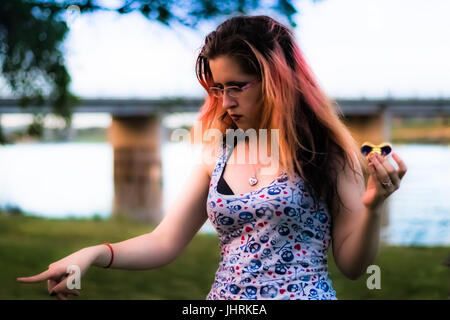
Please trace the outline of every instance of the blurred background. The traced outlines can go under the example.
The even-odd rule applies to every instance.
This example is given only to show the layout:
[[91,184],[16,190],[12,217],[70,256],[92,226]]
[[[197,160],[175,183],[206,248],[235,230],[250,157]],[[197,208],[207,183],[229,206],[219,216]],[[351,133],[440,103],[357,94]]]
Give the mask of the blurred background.
[[[268,15],[292,28],[305,57],[326,93],[338,102],[344,113],[346,123],[359,143],[367,140],[377,143],[388,140],[409,168],[400,188],[388,199],[383,220],[382,239],[383,247],[377,260],[382,272],[382,290],[368,290],[363,279],[351,281],[342,276],[330,257],[330,273],[340,299],[447,299],[449,295],[448,269],[450,248],[450,45],[447,40],[450,36],[450,2],[444,0],[418,1],[356,0],[186,1],[116,0],[69,1],[7,0],[0,3],[0,257],[1,299],[47,299],[45,286],[25,286],[14,283],[15,277],[42,272],[52,262],[83,247],[106,241],[120,241],[148,232],[155,227],[178,196],[201,150],[171,138],[175,129],[192,127],[206,93],[195,77],[195,62],[206,35],[232,15]],[[211,286],[219,257],[216,235],[208,221],[180,258],[169,266],[143,273],[117,270],[93,270],[87,274],[82,299],[182,299],[187,298],[204,299]]]

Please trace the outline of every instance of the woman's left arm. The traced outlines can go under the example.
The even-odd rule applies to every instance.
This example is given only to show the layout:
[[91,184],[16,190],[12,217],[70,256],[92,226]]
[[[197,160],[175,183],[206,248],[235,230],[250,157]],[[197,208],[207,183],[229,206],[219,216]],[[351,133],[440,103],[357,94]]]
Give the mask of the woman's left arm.
[[365,273],[368,266],[372,264],[378,252],[382,214],[382,206],[387,197],[399,188],[401,180],[407,170],[405,164],[395,152],[393,156],[400,169],[395,169],[387,159],[377,155],[369,160],[368,166],[370,175],[366,187],[364,185],[361,168],[357,168],[361,175],[359,179],[355,179],[352,172],[348,170],[338,173],[338,188],[344,207],[338,212],[333,212],[333,228],[332,232],[333,242],[333,253],[336,264],[343,274],[350,279],[355,280]]

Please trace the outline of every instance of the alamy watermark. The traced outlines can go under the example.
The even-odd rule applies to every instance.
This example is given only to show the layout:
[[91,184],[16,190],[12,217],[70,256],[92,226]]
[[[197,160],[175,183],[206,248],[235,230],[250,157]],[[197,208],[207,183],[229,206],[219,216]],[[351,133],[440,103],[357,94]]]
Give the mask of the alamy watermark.
[[66,271],[69,275],[67,278],[66,287],[71,290],[74,289],[81,289],[81,271],[79,266],[77,265],[71,265],[69,266],[68,266]]
[[[226,129],[225,139],[227,146],[233,146],[235,137],[240,141],[244,141],[248,138],[249,143],[248,162],[246,160],[247,157],[245,144],[237,144],[235,151],[235,157],[230,157],[227,162],[231,164],[262,164],[261,171],[261,175],[272,175],[278,173],[279,167],[279,157],[280,153],[279,142],[279,129],[264,129],[259,129],[257,134],[256,130],[252,128],[245,130],[240,129]],[[205,130],[202,137],[201,122],[199,127],[194,128],[194,141],[211,142],[223,141],[224,134],[219,130],[213,128]],[[178,128],[171,133],[170,141],[175,142],[184,142],[187,146],[192,141],[191,133],[188,129]],[[214,164],[217,159],[214,157],[210,157],[206,154],[202,154],[201,159],[196,158],[209,165]]]
[[377,265],[369,265],[367,269],[367,273],[371,273],[371,276],[369,276],[366,282],[367,288],[370,290],[377,289],[381,289],[381,271],[379,266]]
[[64,17],[69,27],[73,28],[76,20],[80,17],[81,13],[80,7],[77,5],[69,5],[64,13]]

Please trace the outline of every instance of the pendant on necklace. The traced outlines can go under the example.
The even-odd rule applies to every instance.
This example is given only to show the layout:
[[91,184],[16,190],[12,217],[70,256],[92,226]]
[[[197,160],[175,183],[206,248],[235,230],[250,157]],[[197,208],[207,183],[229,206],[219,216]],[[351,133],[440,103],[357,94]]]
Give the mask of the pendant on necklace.
[[249,184],[252,186],[256,185],[258,181],[255,177],[250,177],[249,180]]

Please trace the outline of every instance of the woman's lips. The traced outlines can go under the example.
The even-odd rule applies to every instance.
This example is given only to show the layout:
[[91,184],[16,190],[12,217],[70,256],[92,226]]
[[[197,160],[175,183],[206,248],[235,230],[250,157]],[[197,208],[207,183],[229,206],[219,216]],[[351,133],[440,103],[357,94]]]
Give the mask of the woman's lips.
[[231,115],[231,117],[235,120],[241,119],[239,118],[242,117],[242,115]]

